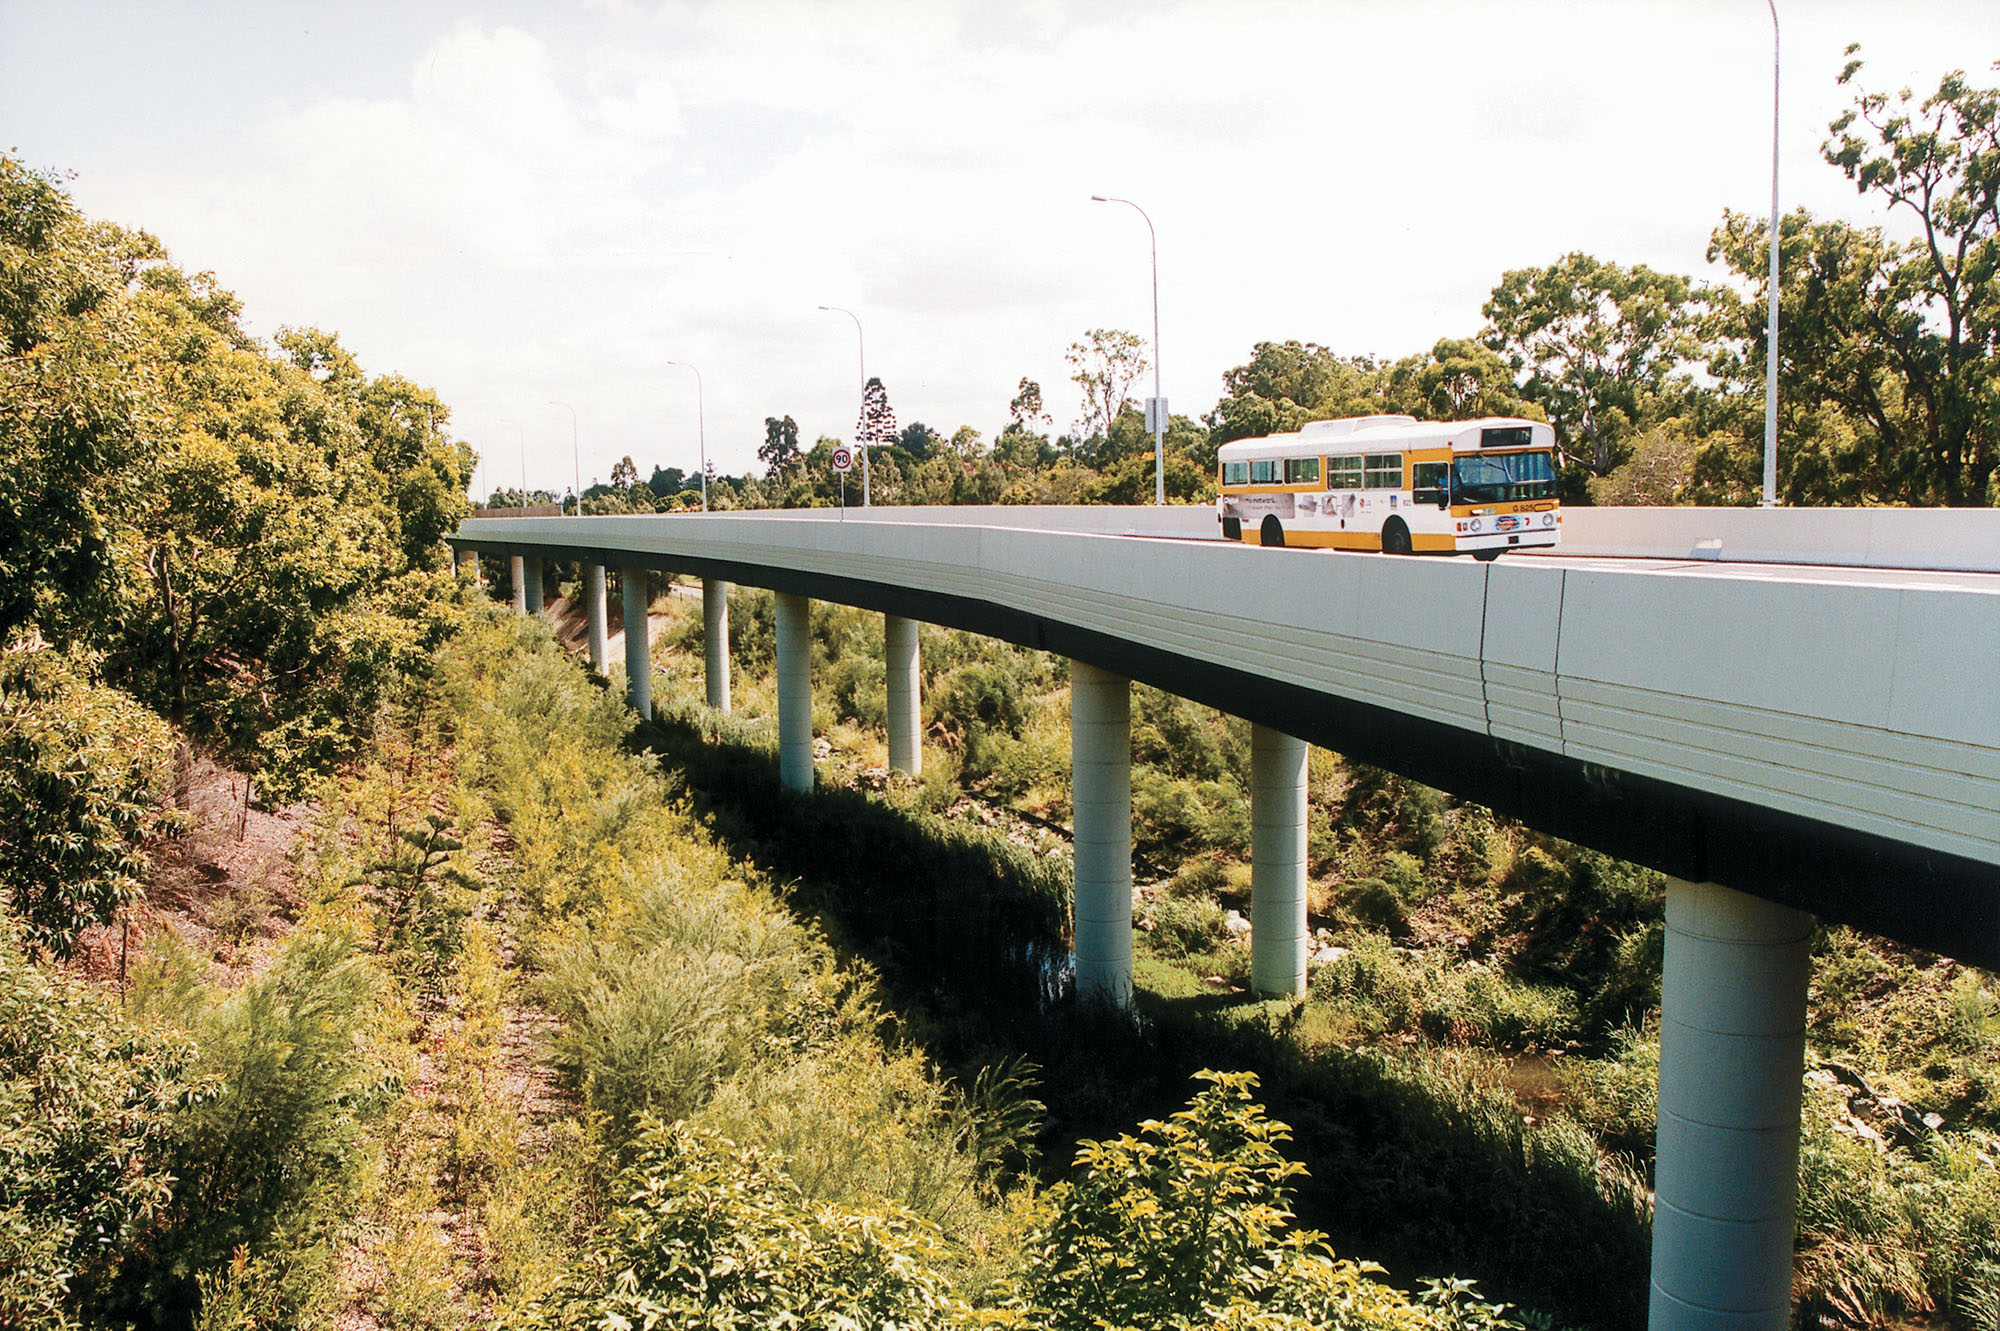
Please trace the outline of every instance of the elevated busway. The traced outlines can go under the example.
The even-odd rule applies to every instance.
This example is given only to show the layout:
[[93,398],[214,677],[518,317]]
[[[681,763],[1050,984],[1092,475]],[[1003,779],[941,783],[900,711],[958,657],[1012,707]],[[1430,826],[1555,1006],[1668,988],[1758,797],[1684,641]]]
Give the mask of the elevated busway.
[[452,539],[460,549],[701,575],[989,634],[1157,686],[1487,805],[1541,829],[1695,882],[1715,883],[1983,965],[2000,963],[2000,514],[1897,511],[1568,510],[1558,551],[1494,562],[1268,550],[1217,540],[1210,509],[1005,507],[469,520]]
[[[1852,925],[1988,967],[2000,966],[2000,513],[1957,511],[1568,510],[1557,550],[1494,562],[1268,549],[1222,540],[1207,509],[871,509],[845,511],[468,521],[452,539],[459,550],[510,556],[518,610],[539,610],[543,560],[577,560],[586,568],[593,665],[603,668],[604,568],[619,568],[628,624],[643,624],[650,569],[702,576],[709,706],[728,708],[727,582],[775,591],[780,785],[812,791],[810,597],[882,611],[891,762],[914,774],[920,755],[915,621],[954,625],[1071,658],[1076,981],[1079,994],[1123,1004],[1131,995],[1129,680],[1139,679],[1251,720],[1251,982],[1261,994],[1305,991],[1305,742],[1318,743],[1667,874],[1650,1322],[1655,1331],[1785,1327],[1789,1323],[1801,1087],[1813,917]],[[650,665],[645,632],[626,633],[627,696],[649,711]]]

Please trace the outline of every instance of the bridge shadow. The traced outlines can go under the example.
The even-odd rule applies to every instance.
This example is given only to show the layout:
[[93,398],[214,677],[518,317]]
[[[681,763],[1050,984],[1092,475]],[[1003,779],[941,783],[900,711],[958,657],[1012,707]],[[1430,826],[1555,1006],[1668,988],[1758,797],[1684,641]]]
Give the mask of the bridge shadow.
[[988,831],[904,810],[867,793],[835,787],[804,797],[780,790],[775,754],[739,726],[670,713],[639,728],[634,742],[657,751],[724,848],[786,883],[789,906],[818,925],[844,959],[864,961],[882,977],[882,997],[907,1037],[964,1083],[983,1065],[1016,1053],[1038,1064],[1048,1113],[1039,1144],[1047,1178],[1062,1176],[1080,1139],[1116,1136],[1184,1105],[1197,1068],[1256,1070],[1269,1112],[1294,1130],[1289,1154],[1308,1168],[1294,1202],[1301,1222],[1326,1233],[1337,1253],[1380,1261],[1400,1280],[1449,1273],[1477,1278],[1486,1293],[1590,1327],[1641,1327],[1650,1246],[1643,1194],[1602,1184],[1588,1136],[1531,1131],[1513,1106],[1380,1052],[1303,1048],[1290,1034],[1291,1007],[1224,990],[1172,996],[1140,991],[1130,1014],[1076,1002],[1068,967],[1069,862],[1039,856]]

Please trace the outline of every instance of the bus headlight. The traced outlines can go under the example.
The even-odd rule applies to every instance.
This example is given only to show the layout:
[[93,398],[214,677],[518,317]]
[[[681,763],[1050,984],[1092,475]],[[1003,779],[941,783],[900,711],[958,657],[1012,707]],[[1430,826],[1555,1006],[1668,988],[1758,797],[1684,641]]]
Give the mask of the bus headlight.
[[1481,532],[1483,525],[1481,519],[1475,518],[1469,522],[1469,530],[1476,534]]
[[1542,525],[1546,528],[1555,526],[1555,515],[1552,513],[1544,513],[1542,516]]

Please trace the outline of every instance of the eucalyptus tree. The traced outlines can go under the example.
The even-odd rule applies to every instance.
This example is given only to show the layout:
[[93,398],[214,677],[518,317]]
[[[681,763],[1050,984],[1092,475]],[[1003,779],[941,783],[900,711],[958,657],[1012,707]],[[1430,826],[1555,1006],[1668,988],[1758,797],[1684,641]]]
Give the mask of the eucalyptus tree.
[[92,225],[77,211],[56,179],[0,154],[0,639],[32,622],[53,642],[94,637],[111,617],[118,575],[116,533],[131,466],[145,451],[160,416],[154,381],[123,295],[138,267],[159,251],[155,241]]
[[[2000,90],[1976,87],[1954,71],[1931,94],[1858,92],[1853,106],[1833,122],[1822,155],[1915,235],[1902,241],[1881,227],[1818,219],[1801,210],[1784,217],[1780,229],[1782,303],[1787,315],[1780,328],[1781,492],[1792,503],[1994,504],[2000,455]],[[1744,292],[1718,300],[1716,377],[1750,399],[1763,376],[1764,344],[1750,329],[1767,280],[1757,254],[1767,244],[1768,226],[1756,219],[1731,212],[1712,236],[1709,253],[1738,275]],[[1709,498],[1735,499],[1743,487],[1744,448],[1733,442],[1704,450],[1696,470]],[[1851,84],[1863,66],[1854,59],[1839,78]]]
[[[1131,387],[1151,366],[1143,351],[1146,342],[1139,335],[1120,330],[1091,329],[1081,341],[1072,343],[1064,355],[1073,370],[1071,377],[1083,394],[1086,438],[1105,436],[1125,403]],[[1039,404],[1039,389],[1034,400]]]
[[1698,336],[1704,294],[1687,278],[1636,265],[1628,267],[1576,252],[1543,267],[1505,272],[1482,310],[1490,323],[1483,340],[1514,368],[1521,397],[1543,408],[1555,429],[1558,450],[1567,468],[1603,478],[1628,456],[1632,437],[1653,419],[1680,409],[1703,351]]

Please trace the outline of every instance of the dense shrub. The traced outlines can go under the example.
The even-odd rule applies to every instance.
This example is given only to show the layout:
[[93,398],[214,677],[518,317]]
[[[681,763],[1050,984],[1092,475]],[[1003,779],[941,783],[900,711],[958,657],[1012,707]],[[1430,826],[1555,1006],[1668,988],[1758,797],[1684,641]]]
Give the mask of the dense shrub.
[[152,1240],[171,1209],[176,1181],[172,1136],[179,1115],[217,1092],[217,1084],[192,1072],[193,1050],[185,1040],[132,1025],[93,991],[29,964],[10,930],[0,930],[0,1327],[68,1327]]
[[1075,1177],[1048,1190],[1041,1224],[1030,1238],[1020,1297],[1031,1325],[1057,1331],[1147,1331],[1217,1326],[1289,1330],[1513,1326],[1490,1306],[1480,1313],[1463,1284],[1442,1308],[1428,1309],[1370,1276],[1381,1268],[1336,1260],[1316,1232],[1291,1229],[1292,1181],[1305,1172],[1279,1151],[1291,1133],[1253,1101],[1254,1075],[1202,1072],[1205,1088],[1169,1119],[1141,1124],[1139,1135],[1083,1144],[1077,1155]]
[[372,1148],[370,1130],[399,1088],[387,1069],[376,1061],[361,1035],[378,1016],[386,986],[351,930],[331,920],[310,920],[289,937],[269,969],[218,1000],[194,980],[194,959],[169,951],[155,952],[134,991],[135,1009],[188,1031],[199,1052],[194,1066],[214,1084],[214,1092],[174,1116],[169,1132],[166,1161],[176,1181],[158,1232],[141,1254],[129,1259],[116,1305],[154,1326],[186,1327],[200,1304],[199,1278],[221,1276],[239,1249],[254,1259],[252,1302],[266,1325],[297,1325],[329,1298],[335,1248],[350,1221]]
[[1155,952],[1168,957],[1183,958],[1207,952],[1227,938],[1226,913],[1214,899],[1189,896],[1171,896],[1152,901],[1144,910],[1140,923],[1150,932],[1152,948]]
[[1370,1035],[1417,1031],[1431,1040],[1512,1049],[1559,1047],[1574,1037],[1579,1023],[1575,1001],[1565,989],[1522,982],[1479,962],[1454,963],[1438,951],[1406,952],[1394,948],[1381,935],[1360,935],[1345,955],[1318,968],[1312,980],[1312,995],[1350,1016]]
[[62,958],[71,954],[84,927],[108,922],[139,890],[147,866],[146,843],[171,822],[167,807],[172,775],[172,733],[156,716],[120,691],[92,682],[83,668],[30,634],[20,634],[0,649],[0,893],[19,921],[25,940]]
[[581,1331],[616,1325],[673,1328],[899,1328],[914,1331],[969,1325],[969,1313],[940,1272],[944,1244],[927,1224],[894,1208],[869,1210],[809,1203],[779,1160],[684,1124],[652,1123],[645,1124],[635,1143],[635,1159],[617,1181],[619,1204],[586,1261],[536,1313],[532,1325]]

